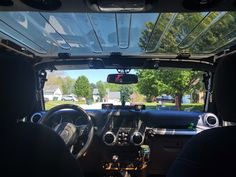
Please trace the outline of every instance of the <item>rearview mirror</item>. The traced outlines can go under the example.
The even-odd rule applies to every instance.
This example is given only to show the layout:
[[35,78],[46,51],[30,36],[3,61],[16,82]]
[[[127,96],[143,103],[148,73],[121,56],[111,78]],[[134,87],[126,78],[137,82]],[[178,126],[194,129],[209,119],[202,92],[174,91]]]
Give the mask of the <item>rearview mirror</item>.
[[134,84],[138,82],[138,77],[136,75],[132,74],[124,74],[118,73],[120,74],[109,74],[107,78],[107,82],[109,83],[122,84]]

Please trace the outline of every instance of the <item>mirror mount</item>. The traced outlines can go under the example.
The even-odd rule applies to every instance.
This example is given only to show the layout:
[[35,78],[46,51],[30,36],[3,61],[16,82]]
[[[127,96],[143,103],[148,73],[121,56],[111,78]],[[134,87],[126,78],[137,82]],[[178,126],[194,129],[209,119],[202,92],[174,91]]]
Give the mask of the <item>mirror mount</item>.
[[131,69],[117,69],[117,72],[122,74],[126,74],[130,73]]

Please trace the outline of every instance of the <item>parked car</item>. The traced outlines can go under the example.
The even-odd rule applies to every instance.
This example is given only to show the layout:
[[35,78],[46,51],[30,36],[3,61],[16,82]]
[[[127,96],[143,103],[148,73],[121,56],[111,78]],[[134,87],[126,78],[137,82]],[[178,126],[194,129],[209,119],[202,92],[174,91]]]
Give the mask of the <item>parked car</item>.
[[62,99],[60,100],[65,101],[78,101],[76,97],[72,95],[66,95],[62,96]]
[[161,102],[174,103],[175,101],[175,100],[172,96],[168,95],[164,95],[156,97],[156,102]]

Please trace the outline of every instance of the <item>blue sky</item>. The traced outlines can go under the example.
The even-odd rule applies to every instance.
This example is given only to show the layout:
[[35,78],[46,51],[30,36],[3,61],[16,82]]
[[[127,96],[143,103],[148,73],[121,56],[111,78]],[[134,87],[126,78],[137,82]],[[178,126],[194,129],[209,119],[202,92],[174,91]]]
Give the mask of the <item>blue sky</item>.
[[[70,70],[64,71],[64,76],[69,76],[74,79],[76,79],[80,76],[84,75],[88,78],[90,83],[95,83],[100,80],[104,82],[105,82],[108,74],[113,74],[118,72],[114,69],[102,69],[98,70],[94,69],[89,69],[91,70]],[[134,73],[134,69],[133,71],[132,69],[130,73]]]

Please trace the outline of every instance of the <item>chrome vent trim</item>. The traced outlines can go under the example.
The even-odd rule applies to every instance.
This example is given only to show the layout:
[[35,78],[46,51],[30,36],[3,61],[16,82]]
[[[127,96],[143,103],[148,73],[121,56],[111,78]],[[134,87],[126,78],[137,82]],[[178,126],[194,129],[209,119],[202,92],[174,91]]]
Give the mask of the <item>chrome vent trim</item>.
[[[103,136],[103,141],[106,145],[111,146],[115,145],[116,141],[116,137],[114,133],[110,131],[106,132]],[[105,140],[107,135],[109,135],[113,136],[113,142],[111,143],[106,142],[106,140]]]
[[[219,121],[216,115],[212,113],[205,113],[203,116],[203,121],[205,125],[212,128],[220,126],[219,125]],[[212,121],[215,121],[215,123],[210,122],[209,118],[210,120],[210,118],[214,120]]]
[[43,115],[41,113],[37,112],[36,114],[35,112],[32,116],[31,115],[30,122],[35,123],[39,123],[39,122],[41,119]]
[[[144,137],[142,133],[141,132],[137,132],[137,131],[133,133],[130,139],[130,142],[134,144],[136,146],[142,145],[144,141]],[[133,140],[134,136],[140,136],[142,139],[140,143],[135,143]]]

